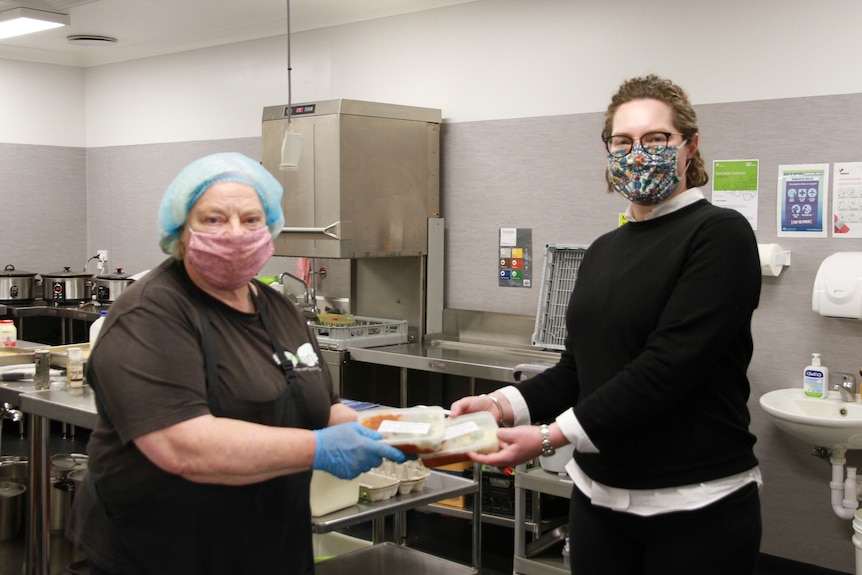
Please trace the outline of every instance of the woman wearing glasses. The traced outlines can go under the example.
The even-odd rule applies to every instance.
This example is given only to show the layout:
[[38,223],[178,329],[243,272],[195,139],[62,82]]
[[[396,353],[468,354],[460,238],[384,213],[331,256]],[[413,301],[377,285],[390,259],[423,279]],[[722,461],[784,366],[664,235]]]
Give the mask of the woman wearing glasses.
[[[452,415],[481,410],[492,411],[507,428],[499,430],[500,452],[473,456],[476,461],[498,466],[520,463],[572,443],[575,455],[566,468],[574,484],[570,510],[571,573],[629,575],[740,575],[753,572],[761,535],[759,489],[761,478],[753,448],[756,439],[749,431],[747,367],[752,355],[751,317],[759,299],[761,281],[756,240],[747,219],[735,211],[712,206],[699,188],[709,181],[699,149],[698,119],[684,91],[669,81],[652,75],[625,81],[609,103],[602,136],[606,146],[608,189],[629,199],[625,225],[596,239],[585,255],[567,310],[567,342],[559,364],[517,386],[503,388],[488,396],[467,397],[452,404]],[[529,423],[552,422],[538,427]]]

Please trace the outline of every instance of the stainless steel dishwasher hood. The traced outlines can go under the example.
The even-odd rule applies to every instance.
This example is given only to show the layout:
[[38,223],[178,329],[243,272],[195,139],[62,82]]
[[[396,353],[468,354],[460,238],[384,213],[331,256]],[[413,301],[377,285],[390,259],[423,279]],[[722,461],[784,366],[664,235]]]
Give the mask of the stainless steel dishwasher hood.
[[[336,258],[358,258],[426,255],[428,250],[427,239],[428,218],[439,217],[440,110],[344,99],[264,107],[262,126],[263,164],[282,184],[285,190],[284,201],[285,227],[276,242],[276,255]],[[302,149],[298,167],[281,169],[281,145],[288,126],[288,110],[291,130],[302,135]]]

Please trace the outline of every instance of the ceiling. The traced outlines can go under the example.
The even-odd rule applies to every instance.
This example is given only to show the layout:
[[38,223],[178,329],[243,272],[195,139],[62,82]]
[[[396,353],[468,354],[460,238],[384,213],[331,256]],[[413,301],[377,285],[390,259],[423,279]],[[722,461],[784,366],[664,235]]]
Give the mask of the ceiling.
[[[0,12],[18,7],[24,7],[70,14],[71,26],[0,41],[0,58],[85,67],[136,59],[279,35],[286,33],[287,0],[0,0]],[[297,32],[471,2],[476,0],[290,0],[291,32]],[[116,38],[117,42],[101,42],[96,45],[75,45],[66,40],[69,35],[102,36]]]

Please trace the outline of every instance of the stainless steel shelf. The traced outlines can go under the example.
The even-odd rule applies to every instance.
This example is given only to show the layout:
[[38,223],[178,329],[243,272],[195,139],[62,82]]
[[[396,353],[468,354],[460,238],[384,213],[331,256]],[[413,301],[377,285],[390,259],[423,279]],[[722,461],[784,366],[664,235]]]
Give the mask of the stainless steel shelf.
[[519,470],[515,475],[515,487],[549,494],[565,498],[569,498],[571,495],[573,483],[567,475],[560,475],[548,472],[540,467],[535,467],[523,472]]
[[441,373],[508,383],[513,383],[515,367],[524,363],[532,363],[550,367],[559,360],[559,354],[532,349],[479,344],[441,339],[432,339],[425,342],[385,346],[374,348],[347,348],[351,360],[422,371]]
[[321,562],[315,566],[315,575],[342,575],[346,573],[360,573],[364,575],[390,575],[398,573],[415,573],[425,575],[471,575],[477,573],[476,569],[410,548],[388,543],[384,543],[343,554]]
[[515,472],[516,512],[515,545],[513,564],[513,572],[522,575],[568,575],[571,571],[564,566],[562,555],[541,555],[529,558],[525,556],[526,541],[524,535],[525,523],[525,502],[527,490],[554,495],[561,497],[570,498],[573,486],[573,482],[567,476],[550,473],[539,467],[528,469],[524,466],[519,466]]
[[314,533],[326,533],[332,531],[433,503],[440,500],[478,491],[478,483],[468,479],[432,470],[426,480],[425,487],[422,491],[396,495],[387,500],[375,502],[360,502],[354,505],[326,515],[312,518],[312,528]]
[[527,559],[516,555],[513,561],[513,572],[520,575],[570,575],[570,569],[565,567],[562,557],[558,558],[543,557]]

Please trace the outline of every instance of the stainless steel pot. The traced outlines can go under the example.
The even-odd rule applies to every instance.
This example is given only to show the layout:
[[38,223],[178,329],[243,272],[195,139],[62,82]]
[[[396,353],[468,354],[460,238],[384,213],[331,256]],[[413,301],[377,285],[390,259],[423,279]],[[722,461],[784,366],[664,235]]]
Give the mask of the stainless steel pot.
[[64,267],[64,271],[47,274],[42,274],[43,296],[46,301],[57,303],[77,303],[92,300],[93,277],[85,272],[72,272],[70,267]]
[[20,303],[32,301],[35,297],[35,280],[36,274],[15,269],[14,265],[9,264],[5,266],[4,270],[0,272],[0,302],[5,303]]
[[116,268],[116,273],[112,274],[97,276],[96,281],[96,299],[102,303],[113,303],[121,293],[130,285],[135,281],[128,276],[122,273],[122,268]]

